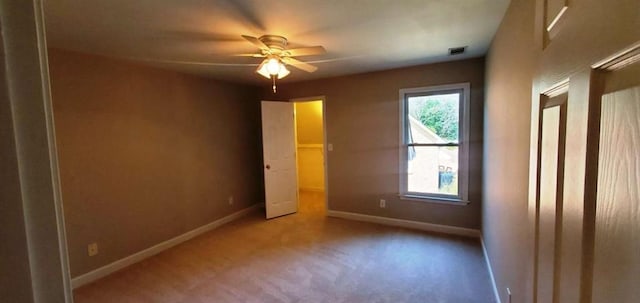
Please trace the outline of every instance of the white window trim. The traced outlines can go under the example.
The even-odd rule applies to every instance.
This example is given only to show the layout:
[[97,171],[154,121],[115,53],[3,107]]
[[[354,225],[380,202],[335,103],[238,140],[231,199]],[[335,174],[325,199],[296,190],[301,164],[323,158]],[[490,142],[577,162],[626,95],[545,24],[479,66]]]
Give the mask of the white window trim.
[[[469,177],[469,151],[470,87],[470,83],[459,83],[455,84],[400,89],[399,94],[400,123],[399,132],[399,169],[400,173],[399,184],[399,195],[402,200],[410,200],[460,205],[464,205],[469,203],[468,195]],[[459,178],[458,191],[458,196],[435,194],[424,194],[408,193],[407,177],[408,163],[407,157],[408,153],[406,142],[406,110],[405,101],[408,95],[419,93],[429,93],[438,91],[455,90],[459,90],[463,90],[461,104],[460,104],[462,113],[460,123],[461,136],[459,142],[459,169],[458,174]]]

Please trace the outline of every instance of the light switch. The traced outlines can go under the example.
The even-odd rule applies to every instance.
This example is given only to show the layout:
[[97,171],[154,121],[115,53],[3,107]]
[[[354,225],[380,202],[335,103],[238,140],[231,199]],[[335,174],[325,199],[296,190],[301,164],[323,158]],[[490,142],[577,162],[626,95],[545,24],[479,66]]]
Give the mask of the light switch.
[[329,143],[327,147],[328,151],[333,151],[333,144]]

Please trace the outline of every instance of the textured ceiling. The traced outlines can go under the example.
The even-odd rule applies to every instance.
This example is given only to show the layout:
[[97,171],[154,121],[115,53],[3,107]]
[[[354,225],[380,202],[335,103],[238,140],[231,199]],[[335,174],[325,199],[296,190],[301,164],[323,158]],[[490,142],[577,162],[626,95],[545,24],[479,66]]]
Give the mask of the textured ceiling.
[[[268,81],[253,72],[261,59],[229,56],[230,54],[257,52],[256,48],[243,39],[241,35],[260,36],[264,34],[283,35],[289,39],[289,47],[321,45],[327,49],[327,55],[299,57],[320,67],[315,73],[307,73],[291,67],[292,73],[282,81],[297,81],[481,56],[485,54],[510,0],[258,0],[51,0],[45,2],[47,38],[51,47],[129,59],[164,68],[235,81],[258,83]],[[448,56],[448,47],[469,46],[465,54],[453,57]]]

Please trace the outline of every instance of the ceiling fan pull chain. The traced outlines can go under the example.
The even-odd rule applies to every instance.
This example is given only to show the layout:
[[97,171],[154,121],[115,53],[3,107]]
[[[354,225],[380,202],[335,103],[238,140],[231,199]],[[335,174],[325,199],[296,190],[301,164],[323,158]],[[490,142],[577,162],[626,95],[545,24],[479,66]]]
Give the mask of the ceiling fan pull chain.
[[276,93],[276,85],[275,80],[276,82],[276,76],[274,75],[272,75],[273,87],[272,85],[273,91],[273,93]]

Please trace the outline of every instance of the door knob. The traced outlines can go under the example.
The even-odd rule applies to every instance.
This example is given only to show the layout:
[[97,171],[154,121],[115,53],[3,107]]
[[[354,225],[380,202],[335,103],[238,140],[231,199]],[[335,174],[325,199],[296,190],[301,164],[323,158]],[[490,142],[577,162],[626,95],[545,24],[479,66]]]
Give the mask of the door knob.
[[266,166],[267,171],[268,170],[270,169],[270,165],[268,163]]

